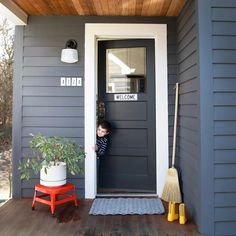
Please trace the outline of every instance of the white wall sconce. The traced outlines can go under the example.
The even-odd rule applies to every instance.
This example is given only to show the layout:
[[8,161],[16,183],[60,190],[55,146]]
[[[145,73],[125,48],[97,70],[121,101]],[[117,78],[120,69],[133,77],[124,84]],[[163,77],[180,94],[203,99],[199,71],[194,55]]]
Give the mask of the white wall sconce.
[[66,42],[66,44],[65,49],[62,49],[61,56],[61,61],[67,63],[74,63],[78,61],[78,57],[77,44],[76,40],[72,39],[71,39]]

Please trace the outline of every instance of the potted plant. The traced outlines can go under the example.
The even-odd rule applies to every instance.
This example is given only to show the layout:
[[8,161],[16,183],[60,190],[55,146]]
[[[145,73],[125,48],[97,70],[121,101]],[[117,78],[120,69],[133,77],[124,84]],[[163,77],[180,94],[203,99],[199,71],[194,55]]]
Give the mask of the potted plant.
[[28,179],[32,176],[32,171],[36,174],[40,173],[40,184],[47,186],[58,186],[66,184],[67,169],[73,175],[78,174],[83,172],[83,163],[85,156],[84,149],[80,145],[69,139],[53,136],[55,137],[47,137],[41,134],[32,135],[33,137],[29,145],[33,153],[33,157],[26,157],[19,167],[21,174],[21,179]]

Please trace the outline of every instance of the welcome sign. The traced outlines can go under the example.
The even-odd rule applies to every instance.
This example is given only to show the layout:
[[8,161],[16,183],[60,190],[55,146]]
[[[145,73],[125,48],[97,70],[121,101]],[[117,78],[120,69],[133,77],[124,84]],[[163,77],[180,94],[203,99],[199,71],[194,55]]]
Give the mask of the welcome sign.
[[134,101],[138,100],[138,98],[137,94],[114,94],[114,100],[117,101]]

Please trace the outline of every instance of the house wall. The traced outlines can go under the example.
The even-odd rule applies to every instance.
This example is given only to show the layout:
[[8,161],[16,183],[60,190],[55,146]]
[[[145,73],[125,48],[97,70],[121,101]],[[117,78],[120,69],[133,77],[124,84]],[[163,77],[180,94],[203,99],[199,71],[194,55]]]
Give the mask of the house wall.
[[183,200],[191,214],[198,223],[200,223],[201,211],[200,212],[201,207],[200,196],[201,187],[199,175],[200,159],[199,150],[200,146],[199,133],[199,87],[198,64],[197,20],[196,4],[194,0],[188,1],[178,18],[177,23],[177,50],[178,72],[178,79],[180,91],[179,92],[179,114],[177,144],[177,162],[181,187],[183,194]]
[[212,61],[213,83],[214,135],[214,217],[215,235],[235,235],[236,229],[236,1],[213,0],[211,4],[212,44]]
[[[169,134],[170,143],[172,143],[172,134],[174,106],[174,102],[173,87],[176,81],[177,66],[176,55],[176,17],[165,18],[151,17],[76,17],[30,17],[27,26],[16,26],[16,47],[15,56],[16,60],[14,78],[14,106],[13,149],[13,164],[14,168],[13,173],[13,197],[32,197],[34,185],[39,182],[39,177],[35,176],[28,181],[21,181],[19,177],[18,165],[23,156],[30,154],[28,146],[30,139],[30,133],[35,134],[39,132],[51,136],[58,135],[75,139],[80,144],[84,145],[84,87],[60,87],[60,77],[84,76],[84,33],[85,23],[164,23],[168,25],[168,73],[169,95]],[[67,40],[72,38],[76,39],[79,45],[79,62],[74,64],[65,64],[60,61],[60,53]],[[69,176],[69,180],[77,186],[77,193],[79,197],[84,197],[84,175],[79,176]]]
[[[193,126],[198,128],[198,148],[194,153],[195,155],[189,155],[189,161],[197,154],[197,163],[191,163],[191,175],[188,175],[187,182],[191,183],[192,187],[187,188],[187,183],[183,184],[184,196],[189,208],[197,223],[200,231],[203,235],[235,235],[236,229],[236,161],[235,157],[236,151],[235,113],[236,73],[236,49],[235,45],[236,39],[236,2],[229,0],[197,0],[189,2],[186,6],[186,16],[191,12],[190,8],[195,6],[196,36],[196,59],[197,66],[196,74],[197,82],[195,86],[198,90],[198,96],[194,101],[198,101],[198,106],[196,106],[198,125]],[[188,197],[186,196],[192,191],[198,191],[199,199]],[[198,176],[198,181],[188,180],[191,176]],[[183,146],[180,142],[180,164],[182,159],[181,150]],[[181,64],[179,64],[179,78],[181,82]],[[182,176],[185,170],[184,166],[181,164]],[[187,135],[188,139],[191,140],[191,135]],[[178,20],[178,25],[180,23],[181,15]],[[193,64],[194,60],[193,58],[190,63]],[[181,14],[184,15],[184,9]],[[178,44],[178,53],[179,51],[179,42]],[[188,22],[191,22],[190,17]]]

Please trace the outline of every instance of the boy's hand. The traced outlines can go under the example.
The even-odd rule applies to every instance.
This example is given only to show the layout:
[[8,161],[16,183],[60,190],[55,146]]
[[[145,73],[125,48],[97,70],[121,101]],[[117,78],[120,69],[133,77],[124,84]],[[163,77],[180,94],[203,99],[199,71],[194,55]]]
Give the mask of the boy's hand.
[[94,145],[92,148],[92,150],[97,151],[98,150],[97,145]]

